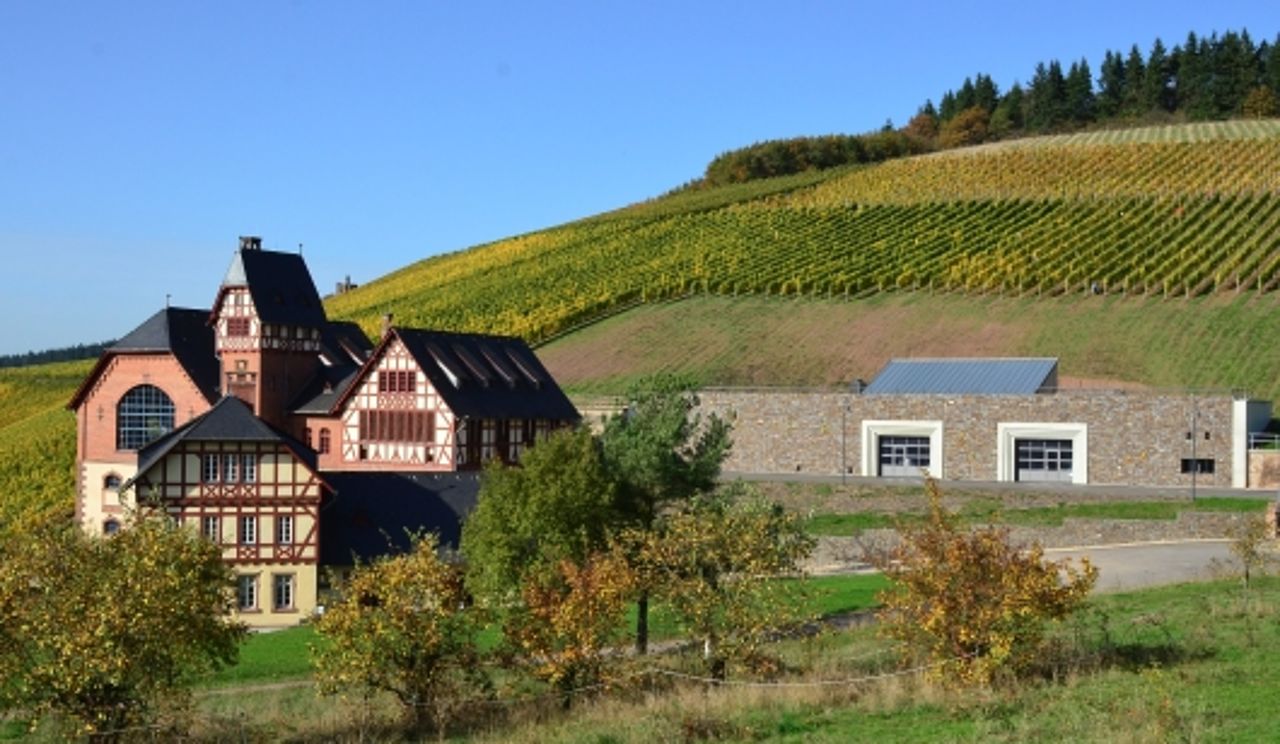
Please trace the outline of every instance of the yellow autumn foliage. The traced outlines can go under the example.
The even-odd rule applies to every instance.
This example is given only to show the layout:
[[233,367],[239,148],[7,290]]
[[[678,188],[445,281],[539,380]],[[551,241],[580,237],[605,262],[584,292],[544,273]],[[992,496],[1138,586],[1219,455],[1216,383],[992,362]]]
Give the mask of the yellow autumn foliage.
[[1067,561],[1047,562],[1039,545],[1024,549],[1011,544],[1007,530],[991,526],[965,531],[942,506],[938,485],[929,481],[930,513],[922,524],[902,527],[900,546],[878,560],[893,586],[881,594],[880,629],[884,635],[900,642],[905,661],[926,660],[934,677],[953,684],[989,684],[1001,674],[1017,675],[1038,660],[1047,623],[1065,618],[1082,605],[1097,579],[1097,569],[1085,559],[1077,566]]

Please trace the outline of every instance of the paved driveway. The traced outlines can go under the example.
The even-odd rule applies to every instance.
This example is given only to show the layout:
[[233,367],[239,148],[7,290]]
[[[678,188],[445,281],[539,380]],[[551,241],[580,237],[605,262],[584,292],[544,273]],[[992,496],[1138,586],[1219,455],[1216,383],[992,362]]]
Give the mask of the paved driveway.
[[1053,549],[1045,550],[1046,557],[1054,560],[1087,556],[1099,569],[1097,592],[1121,591],[1236,574],[1238,570],[1230,553],[1230,540],[1197,540],[1179,542]]

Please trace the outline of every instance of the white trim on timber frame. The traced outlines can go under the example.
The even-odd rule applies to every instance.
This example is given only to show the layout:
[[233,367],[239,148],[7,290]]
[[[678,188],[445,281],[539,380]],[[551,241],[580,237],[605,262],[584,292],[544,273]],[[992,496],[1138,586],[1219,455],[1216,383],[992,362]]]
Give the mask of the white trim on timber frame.
[[861,471],[864,476],[879,477],[879,437],[884,436],[911,436],[930,437],[930,465],[926,471],[929,477],[941,480],[944,476],[943,422],[939,420],[862,420],[861,425]]
[[1016,480],[1016,439],[1070,439],[1072,443],[1072,484],[1088,484],[1088,425],[1084,423],[1043,423],[1003,422],[997,424],[997,480],[1011,482]]

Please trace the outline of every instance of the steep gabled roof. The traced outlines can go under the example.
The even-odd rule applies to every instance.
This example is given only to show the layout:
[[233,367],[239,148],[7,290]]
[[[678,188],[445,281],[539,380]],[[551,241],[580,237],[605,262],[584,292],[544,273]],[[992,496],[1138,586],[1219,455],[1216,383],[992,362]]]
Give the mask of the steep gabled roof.
[[540,361],[522,340],[512,337],[392,328],[384,337],[363,367],[358,378],[334,404],[333,413],[344,404],[361,380],[368,376],[391,341],[399,339],[455,415],[466,418],[577,420],[580,415]]
[[951,394],[1030,395],[1042,392],[1052,392],[1057,384],[1057,358],[942,358],[938,359],[892,359],[881,371],[866,389],[864,394]]
[[208,401],[213,402],[218,398],[219,378],[219,364],[215,353],[213,329],[207,325],[208,311],[195,309],[168,307],[157,312],[105,351],[94,368],[78,388],[68,407],[76,409],[112,358],[118,355],[135,354],[171,354]]
[[281,444],[291,450],[296,457],[314,471],[316,466],[315,452],[290,436],[276,429],[255,416],[247,404],[231,395],[219,400],[210,410],[168,433],[139,450],[137,474],[122,486],[122,490],[128,487],[158,463],[179,444],[185,442],[234,442],[245,443],[256,442]]
[[224,279],[214,307],[216,311],[226,290],[233,287],[247,287],[259,317],[263,322],[322,328],[326,321],[324,310],[310,273],[301,255],[241,247],[236,253]]

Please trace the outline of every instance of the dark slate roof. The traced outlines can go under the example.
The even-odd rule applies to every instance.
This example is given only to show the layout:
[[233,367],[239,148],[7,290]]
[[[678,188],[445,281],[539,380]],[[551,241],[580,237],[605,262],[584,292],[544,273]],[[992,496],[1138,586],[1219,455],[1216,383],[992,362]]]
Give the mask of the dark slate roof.
[[321,508],[321,563],[325,565],[352,565],[353,557],[366,560],[382,555],[407,551],[410,546],[409,535],[418,532],[436,532],[443,546],[458,547],[462,522],[478,502],[479,474],[438,473],[344,472],[324,474],[334,492]]
[[171,353],[186,372],[206,399],[212,402],[217,399],[219,386],[219,363],[215,354],[214,331],[207,323],[208,310],[168,307],[157,312],[106,350],[95,367],[72,399],[69,407],[76,408],[112,356],[123,354],[144,354]]
[[354,364],[344,364],[331,366],[322,366],[291,404],[290,408],[293,413],[301,414],[324,415],[330,413],[334,405],[359,377],[360,367]]
[[323,365],[289,406],[294,413],[322,415],[330,412],[336,402],[356,380],[363,364],[369,357],[373,347],[357,324],[344,321],[331,321],[321,332],[322,355],[331,363]]
[[210,410],[163,436],[139,450],[137,475],[123,485],[122,489],[126,488],[152,468],[181,442],[276,442],[289,447],[297,457],[313,470],[316,466],[315,452],[283,432],[274,428],[255,416],[247,404],[235,397],[227,396],[219,400]]
[[223,288],[248,286],[258,317],[265,322],[322,328],[327,320],[322,304],[309,271],[301,255],[248,248],[243,248],[237,251],[222,284]]
[[322,330],[321,342],[323,351],[336,361],[340,357],[348,359],[358,365],[363,363],[367,359],[374,347],[357,323],[347,321],[330,321]]
[[1052,391],[1057,382],[1057,358],[982,358],[978,359],[894,359],[887,364],[865,390],[865,394],[1032,394]]
[[521,339],[510,337],[392,328],[361,372],[367,374],[375,364],[380,351],[394,338],[399,338],[455,415],[466,418],[509,418],[577,421],[580,415],[536,356]]

